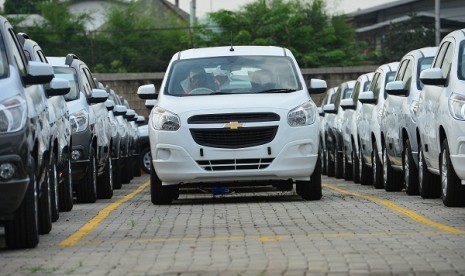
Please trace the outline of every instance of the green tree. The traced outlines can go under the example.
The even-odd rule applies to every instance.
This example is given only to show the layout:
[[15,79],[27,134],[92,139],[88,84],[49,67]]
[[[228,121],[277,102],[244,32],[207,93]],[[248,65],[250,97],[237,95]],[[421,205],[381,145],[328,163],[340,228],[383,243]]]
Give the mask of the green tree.
[[341,16],[330,17],[325,10],[325,4],[324,0],[303,1],[299,0],[257,0],[244,6],[237,12],[223,10],[209,14],[216,28],[209,28],[202,25],[201,36],[204,40],[199,42],[201,46],[226,45],[232,44],[262,45],[271,45],[287,47],[291,50],[302,67],[339,66],[359,64],[361,60],[359,52],[361,46],[354,41],[354,28]]
[[433,45],[435,45],[434,23],[426,23],[422,21],[422,19],[414,15],[411,15],[411,20],[404,22],[390,25],[386,36],[384,40],[383,56],[381,58],[382,62],[396,61],[401,59],[406,53],[412,50]]
[[44,2],[44,0],[5,0],[3,9],[5,14],[35,14],[39,11],[37,7],[38,3]]

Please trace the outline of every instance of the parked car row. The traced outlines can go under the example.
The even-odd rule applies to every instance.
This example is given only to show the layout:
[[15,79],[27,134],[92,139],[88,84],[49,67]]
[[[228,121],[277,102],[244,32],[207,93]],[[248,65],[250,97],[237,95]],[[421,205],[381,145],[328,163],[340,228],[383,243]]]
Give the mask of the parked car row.
[[322,171],[329,176],[348,179],[363,185],[372,185],[376,188],[383,188],[387,191],[400,191],[404,189],[408,195],[419,195],[424,198],[441,198],[445,206],[465,206],[465,50],[465,29],[452,32],[443,39],[438,47],[427,47],[410,51],[398,62],[387,63],[379,66],[375,72],[361,75],[355,82],[353,89],[349,88],[352,81],[342,83],[339,87],[329,89],[318,111],[322,120],[320,150],[322,161]]
[[121,184],[129,183],[132,177],[140,175],[140,170],[137,164],[139,151],[137,123],[142,123],[145,119],[134,112],[125,101],[111,89],[98,82],[84,62],[74,55],[69,53],[66,57],[47,57],[38,44],[23,33],[17,34],[5,18],[0,17],[0,87],[2,92],[0,96],[0,224],[4,226],[6,243],[9,248],[34,248],[38,243],[40,234],[47,234],[52,230],[52,222],[59,220],[59,212],[72,210],[74,202],[91,203],[100,198],[107,199],[113,197],[113,190],[121,188]]

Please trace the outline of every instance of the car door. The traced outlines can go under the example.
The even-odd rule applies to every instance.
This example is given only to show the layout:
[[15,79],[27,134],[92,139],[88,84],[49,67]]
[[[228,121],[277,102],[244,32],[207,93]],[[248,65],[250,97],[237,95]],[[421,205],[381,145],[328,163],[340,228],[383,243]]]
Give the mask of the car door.
[[[421,112],[418,117],[421,121],[420,125],[424,128],[422,140],[424,156],[428,167],[439,170],[439,155],[441,151],[441,143],[439,135],[439,126],[449,118],[448,114],[447,97],[446,92],[449,85],[448,80],[443,86],[424,85],[424,93],[421,93],[420,101],[423,101]],[[453,55],[454,55],[454,44],[452,39],[447,39],[441,45],[438,54],[433,64],[432,68],[441,68],[442,76],[447,79],[449,78]]]

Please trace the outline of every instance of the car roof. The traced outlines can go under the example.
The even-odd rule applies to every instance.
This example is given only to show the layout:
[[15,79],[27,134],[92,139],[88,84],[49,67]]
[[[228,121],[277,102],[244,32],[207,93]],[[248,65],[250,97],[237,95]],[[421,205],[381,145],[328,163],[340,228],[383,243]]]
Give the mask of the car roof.
[[185,59],[201,58],[205,57],[220,56],[242,56],[247,55],[286,56],[292,56],[292,53],[288,49],[280,47],[272,46],[224,46],[220,47],[214,47],[198,48],[190,49],[179,52],[175,54],[175,58],[180,60]]

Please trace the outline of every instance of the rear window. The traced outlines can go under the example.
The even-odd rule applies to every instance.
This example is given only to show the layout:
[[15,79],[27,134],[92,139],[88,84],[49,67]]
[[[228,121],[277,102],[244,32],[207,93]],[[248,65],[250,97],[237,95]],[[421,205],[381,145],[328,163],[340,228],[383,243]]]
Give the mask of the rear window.
[[285,93],[303,89],[299,79],[298,74],[293,62],[289,57],[269,56],[227,56],[225,57],[214,57],[195,59],[181,60],[174,63],[169,73],[164,93],[174,96],[191,96],[216,94]]

